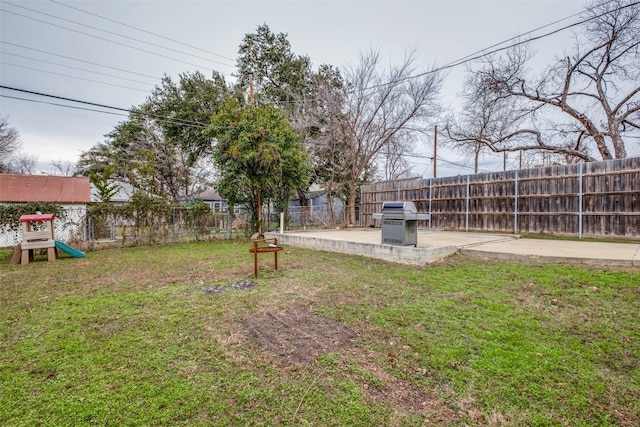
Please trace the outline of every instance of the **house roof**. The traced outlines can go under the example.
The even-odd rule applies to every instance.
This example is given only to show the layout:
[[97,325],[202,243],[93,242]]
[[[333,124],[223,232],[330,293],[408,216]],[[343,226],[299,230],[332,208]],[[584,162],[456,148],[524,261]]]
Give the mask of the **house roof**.
[[52,176],[34,175],[0,174],[0,202],[41,202],[64,203],[87,203],[91,201],[89,179],[85,177],[70,177]]
[[315,191],[310,191],[308,194],[308,195],[310,199],[314,199],[325,195],[328,192],[325,190],[317,190]]
[[204,201],[220,201],[224,200],[215,189],[209,189],[202,192],[197,195],[198,198]]

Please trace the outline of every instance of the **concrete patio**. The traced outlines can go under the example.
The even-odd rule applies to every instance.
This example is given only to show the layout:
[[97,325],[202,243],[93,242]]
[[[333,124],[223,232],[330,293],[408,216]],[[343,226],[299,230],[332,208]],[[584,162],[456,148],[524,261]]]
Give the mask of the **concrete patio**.
[[358,229],[343,229],[270,233],[265,237],[277,237],[281,244],[325,251],[361,255],[401,263],[420,265],[436,261],[457,253],[489,259],[527,261],[545,263],[577,263],[599,265],[626,266],[640,266],[640,242],[623,242],[617,243],[582,241],[549,240],[521,238],[517,235],[467,232],[457,232],[423,229],[417,230],[417,247],[381,244],[381,228],[360,228]]

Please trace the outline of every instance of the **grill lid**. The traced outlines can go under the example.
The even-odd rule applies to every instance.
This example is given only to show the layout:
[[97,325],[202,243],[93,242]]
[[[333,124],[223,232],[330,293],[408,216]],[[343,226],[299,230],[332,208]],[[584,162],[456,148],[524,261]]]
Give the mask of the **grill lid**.
[[386,215],[390,214],[408,216],[406,215],[416,214],[417,210],[414,203],[410,201],[401,202],[399,201],[395,201],[393,202],[383,202],[382,213]]

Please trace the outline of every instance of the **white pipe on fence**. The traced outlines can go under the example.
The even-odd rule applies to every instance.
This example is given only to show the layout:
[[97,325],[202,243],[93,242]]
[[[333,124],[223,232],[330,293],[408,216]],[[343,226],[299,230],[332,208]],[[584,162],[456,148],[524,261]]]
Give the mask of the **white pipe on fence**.
[[284,232],[284,212],[281,212],[280,215],[280,234],[283,234]]
[[518,230],[518,170],[516,170],[515,173],[515,187],[514,192],[515,196],[514,205],[514,234],[517,234]]
[[582,181],[583,171],[583,164],[582,162],[578,164],[578,188],[578,236],[581,240],[582,234],[583,206],[582,208],[583,203],[582,198],[583,200],[583,190],[582,185],[583,185]]
[[467,175],[466,197],[466,204],[465,227],[465,231],[468,231],[469,219],[469,210],[470,190],[470,175]]
[[429,224],[429,228],[432,228],[433,219],[432,214],[432,209],[433,189],[433,178],[430,178],[429,195],[429,219],[430,217]]

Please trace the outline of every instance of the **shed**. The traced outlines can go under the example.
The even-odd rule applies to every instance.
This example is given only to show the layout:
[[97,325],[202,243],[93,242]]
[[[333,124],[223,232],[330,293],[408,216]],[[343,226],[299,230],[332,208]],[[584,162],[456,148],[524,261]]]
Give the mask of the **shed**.
[[45,202],[58,203],[62,205],[83,205],[91,201],[90,191],[89,178],[85,177],[70,177],[35,175],[5,174],[0,174],[0,203],[12,203]]
[[[55,225],[55,234],[58,239],[67,241],[82,232],[82,224],[86,214],[86,205],[91,199],[89,179],[85,177],[70,177],[39,175],[0,174],[0,205],[41,202],[56,203],[66,210],[66,219],[64,224],[56,218]],[[16,232],[0,225],[0,247],[6,247],[13,246],[21,240],[20,231]]]

